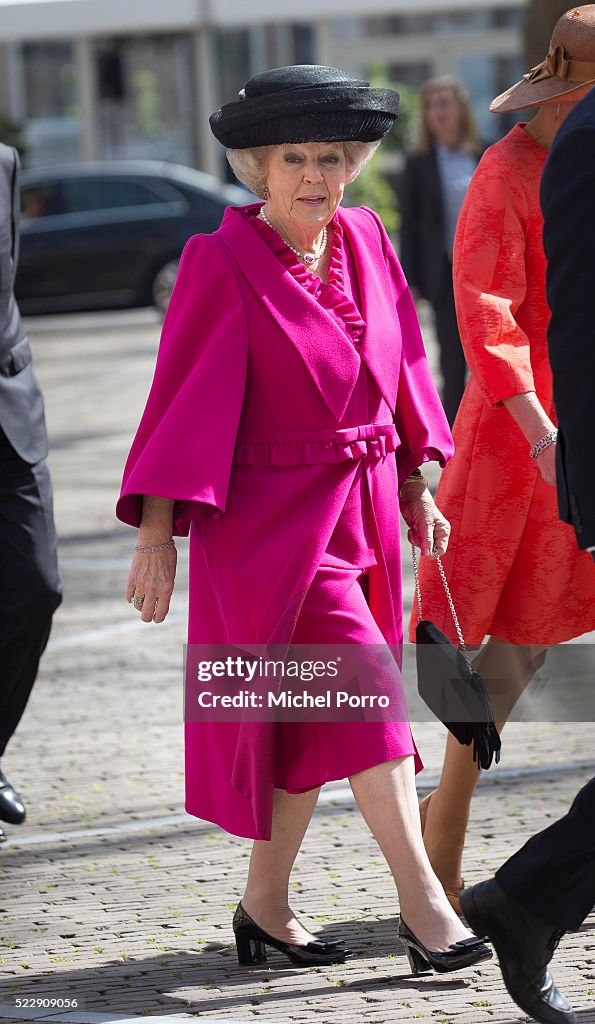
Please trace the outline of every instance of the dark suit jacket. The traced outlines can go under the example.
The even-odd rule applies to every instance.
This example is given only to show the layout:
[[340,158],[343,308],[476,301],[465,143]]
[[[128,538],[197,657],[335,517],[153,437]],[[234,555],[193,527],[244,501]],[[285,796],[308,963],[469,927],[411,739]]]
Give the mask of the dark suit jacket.
[[571,114],[558,133],[543,174],[541,190],[541,199],[544,216],[544,245],[548,260],[547,293],[552,315],[548,335],[549,351],[554,380],[554,402],[559,421],[559,439],[557,449],[557,475],[560,517],[575,527],[579,548],[595,546],[595,327],[595,91],[592,91]]
[[400,258],[409,286],[418,290],[423,297],[433,303],[439,300],[451,274],[446,258],[447,252],[445,217],[442,189],[436,152],[433,148],[428,155],[410,154],[407,158],[400,187],[401,225],[401,241]]
[[28,463],[34,464],[47,455],[47,439],[42,395],[32,367],[31,349],[23,328],[14,294],[14,284],[18,259],[20,202],[18,178],[19,164],[17,151],[0,143],[0,425],[15,451]]

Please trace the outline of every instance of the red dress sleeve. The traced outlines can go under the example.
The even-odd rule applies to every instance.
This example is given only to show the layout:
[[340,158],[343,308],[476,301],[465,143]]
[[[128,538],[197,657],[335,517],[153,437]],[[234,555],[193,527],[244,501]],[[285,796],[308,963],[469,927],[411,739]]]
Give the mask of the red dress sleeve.
[[453,276],[458,323],[467,362],[486,402],[491,406],[517,394],[535,391],[530,355],[530,340],[517,322],[516,315],[526,296],[526,227],[529,214],[528,201],[521,185],[516,182],[509,166],[492,149],[484,155],[472,180],[464,201],[455,238]]

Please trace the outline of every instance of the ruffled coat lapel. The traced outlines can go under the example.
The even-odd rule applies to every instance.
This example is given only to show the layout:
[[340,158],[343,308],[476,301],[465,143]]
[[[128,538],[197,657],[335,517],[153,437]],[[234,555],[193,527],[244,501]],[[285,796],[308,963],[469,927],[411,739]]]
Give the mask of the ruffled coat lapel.
[[227,210],[218,235],[232,254],[237,265],[275,321],[297,350],[308,369],[314,383],[330,411],[338,420],[342,420],[357,380],[360,368],[360,358],[350,339],[332,317],[293,277],[256,231],[246,222],[242,213],[232,208]]
[[[384,260],[379,255],[382,251],[379,245],[378,233],[368,219],[358,218],[361,222],[357,227],[353,215],[356,211],[352,210],[348,219],[340,208],[337,212],[344,233],[344,237],[352,252],[357,274],[362,305],[362,314],[366,325],[362,338],[360,354],[391,410],[395,412],[398,386],[398,373],[396,369],[399,365],[402,340],[399,320],[394,303],[391,283]],[[376,238],[366,238],[368,232],[375,232]]]

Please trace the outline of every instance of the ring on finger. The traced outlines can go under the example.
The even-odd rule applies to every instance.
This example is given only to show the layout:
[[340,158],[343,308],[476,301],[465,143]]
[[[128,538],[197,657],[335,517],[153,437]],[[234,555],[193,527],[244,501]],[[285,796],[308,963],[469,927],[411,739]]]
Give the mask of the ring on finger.
[[145,598],[138,595],[134,595],[132,599],[132,602],[135,607],[135,608],[140,609],[142,606]]

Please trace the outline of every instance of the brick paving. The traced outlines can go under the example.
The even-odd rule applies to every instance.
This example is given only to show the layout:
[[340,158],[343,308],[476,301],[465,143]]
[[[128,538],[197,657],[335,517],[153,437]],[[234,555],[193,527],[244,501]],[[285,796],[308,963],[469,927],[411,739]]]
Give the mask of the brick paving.
[[[121,599],[133,535],[113,519],[113,504],[125,453],[146,394],[159,328],[149,314],[36,322],[32,338],[38,371],[45,388],[66,596],[26,715],[4,759],[5,770],[27,799],[30,817],[22,828],[6,827],[9,839],[0,852],[0,904],[4,918],[0,942],[0,1018],[17,1020],[3,1008],[17,997],[77,997],[89,1014],[202,1017],[207,1021],[254,1021],[335,1024],[428,1020],[443,1024],[514,1024],[525,1019],[506,995],[495,962],[452,976],[411,977],[405,955],[395,937],[398,903],[385,864],[342,783],[326,787],[293,874],[293,904],[317,932],[346,940],[356,955],[347,965],[299,970],[273,952],[265,968],[239,969],[232,944],[231,915],[242,890],[250,844],[184,814],[181,735],[182,653],[185,625],[185,544],[180,543],[180,572],[171,617],[162,627],[143,627]],[[465,867],[470,884],[490,874],[525,838],[565,811],[578,787],[595,773],[593,724],[517,722],[507,727],[502,764],[482,780],[474,805]],[[595,1024],[595,916],[578,933],[566,936],[555,960],[555,977],[576,1007],[579,1024]],[[418,778],[420,794],[429,791],[439,770],[444,734],[437,724],[421,721],[414,732],[427,769]],[[405,593],[410,600],[412,582],[406,565]]]

